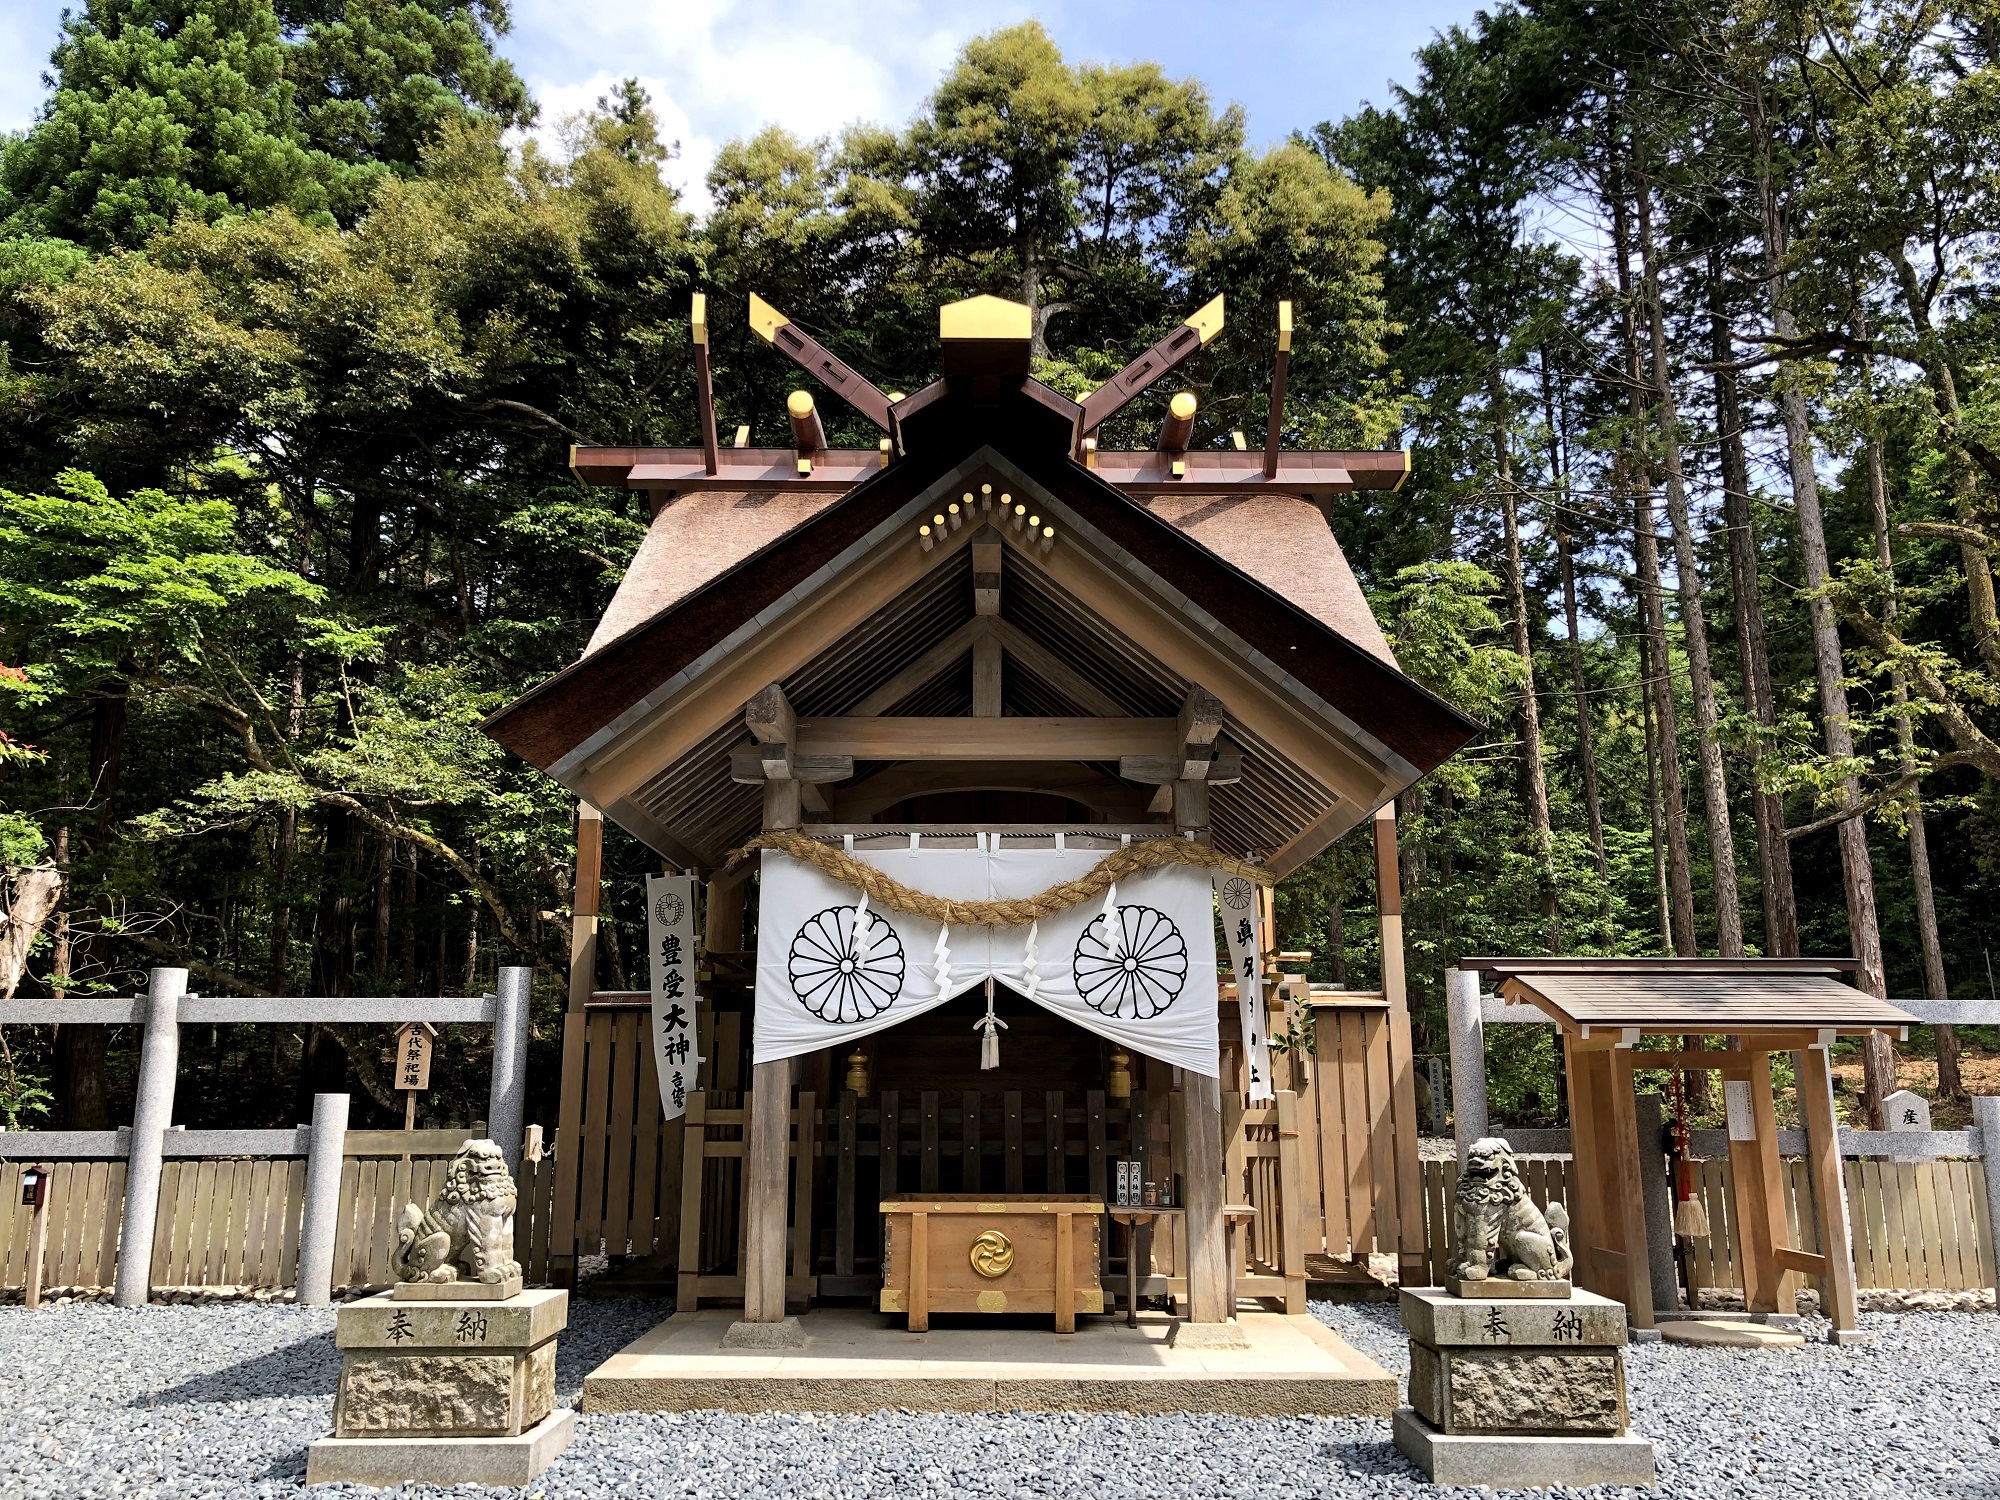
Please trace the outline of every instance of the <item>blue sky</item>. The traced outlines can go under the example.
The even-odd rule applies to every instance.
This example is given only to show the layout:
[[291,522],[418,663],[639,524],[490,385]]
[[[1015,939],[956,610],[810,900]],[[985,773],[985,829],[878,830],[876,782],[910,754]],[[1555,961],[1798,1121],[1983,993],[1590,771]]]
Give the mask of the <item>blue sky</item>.
[[[1176,76],[1197,75],[1217,99],[1245,106],[1252,139],[1262,144],[1388,95],[1388,82],[1412,79],[1411,53],[1439,28],[1471,19],[1478,0],[1323,0],[1319,3],[1177,3],[1173,0],[1064,0],[1036,5],[1004,0],[815,0],[692,0],[634,5],[628,0],[514,0],[515,27],[502,46],[542,103],[548,123],[586,106],[620,76],[640,76],[659,105],[666,131],[684,150],[667,175],[694,192],[718,145],[773,120],[806,135],[828,133],[855,119],[897,124],[909,117],[967,37],[1032,16],[1039,17],[1071,59],[1156,60]],[[28,125],[43,94],[40,79],[64,0],[5,0],[0,5],[0,131]]]

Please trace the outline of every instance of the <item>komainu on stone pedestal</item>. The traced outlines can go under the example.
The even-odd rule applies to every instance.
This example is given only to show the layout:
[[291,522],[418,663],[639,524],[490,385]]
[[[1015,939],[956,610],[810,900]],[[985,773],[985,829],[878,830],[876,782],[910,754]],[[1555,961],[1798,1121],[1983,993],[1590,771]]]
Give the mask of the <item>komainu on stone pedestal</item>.
[[467,1141],[449,1165],[445,1182],[427,1211],[414,1203],[404,1206],[391,1263],[399,1282],[457,1283],[461,1264],[476,1283],[499,1284],[519,1279],[521,1268],[511,1255],[517,1193],[500,1148],[490,1140]]
[[1485,1137],[1472,1144],[1457,1184],[1453,1215],[1454,1245],[1447,1273],[1448,1283],[1475,1283],[1493,1280],[1566,1282],[1573,1266],[1567,1211],[1561,1203],[1550,1203],[1546,1213],[1535,1205],[1519,1175],[1510,1147],[1505,1138]]

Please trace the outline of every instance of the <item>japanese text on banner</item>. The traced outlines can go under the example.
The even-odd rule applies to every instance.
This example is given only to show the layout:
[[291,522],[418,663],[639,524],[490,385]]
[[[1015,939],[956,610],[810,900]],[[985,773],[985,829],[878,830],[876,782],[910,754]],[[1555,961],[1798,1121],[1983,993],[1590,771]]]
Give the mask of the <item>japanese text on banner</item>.
[[652,1031],[664,1119],[675,1120],[685,1115],[687,1095],[698,1087],[700,1057],[697,1050],[694,922],[695,882],[691,875],[660,875],[647,878],[647,909],[652,981]]
[[1256,888],[1252,882],[1239,876],[1217,876],[1216,885],[1217,906],[1227,940],[1233,974],[1237,985],[1240,1023],[1249,1078],[1248,1099],[1264,1102],[1273,1098],[1268,1040],[1266,1034],[1267,1014],[1260,971],[1259,914]]

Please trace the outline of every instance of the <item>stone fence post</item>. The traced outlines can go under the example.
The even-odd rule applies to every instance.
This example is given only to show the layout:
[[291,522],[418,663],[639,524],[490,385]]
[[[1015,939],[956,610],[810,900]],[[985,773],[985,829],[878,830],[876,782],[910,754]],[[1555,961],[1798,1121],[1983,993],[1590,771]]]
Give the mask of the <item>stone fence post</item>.
[[116,1306],[141,1307],[149,1300],[153,1251],[163,1159],[163,1134],[172,1121],[177,1071],[179,1008],[187,988],[189,972],[185,967],[152,969],[144,1007],[143,1035],[128,1159],[114,1298]]
[[349,1094],[317,1094],[315,1098],[310,1131],[296,1281],[296,1299],[299,1305],[327,1305],[331,1300],[345,1134],[350,1110]]
[[1478,973],[1451,967],[1444,971],[1452,1077],[1451,1081],[1455,1140],[1461,1168],[1473,1142],[1489,1134],[1483,1029]]
[[523,1144],[529,1007],[533,974],[532,967],[503,967],[498,972],[493,1027],[493,1048],[487,1133],[504,1154],[510,1173],[519,1178]]

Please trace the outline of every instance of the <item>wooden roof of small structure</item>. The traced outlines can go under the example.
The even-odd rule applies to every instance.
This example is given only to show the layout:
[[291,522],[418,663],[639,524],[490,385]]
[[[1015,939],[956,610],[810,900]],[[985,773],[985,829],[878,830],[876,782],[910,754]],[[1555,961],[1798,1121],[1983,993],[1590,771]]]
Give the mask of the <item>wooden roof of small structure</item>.
[[1495,974],[1504,999],[1536,1006],[1567,1029],[1587,1034],[1598,1029],[1678,1034],[1747,1036],[1763,1032],[1857,1032],[1900,1029],[1920,1019],[1841,980],[1858,967],[1854,959],[1520,959],[1465,959],[1460,966]]
[[[1209,811],[1216,846],[1293,869],[1460,748],[1479,727],[1401,672],[1326,519],[1331,493],[1399,487],[1409,468],[1407,453],[1096,452],[1091,427],[1123,401],[1071,402],[1026,375],[1026,352],[994,339],[945,341],[945,377],[911,396],[891,400],[753,299],[753,327],[889,432],[877,451],[810,447],[818,417],[792,413],[793,449],[720,448],[705,384],[703,449],[576,448],[571,467],[580,480],[646,491],[656,512],[650,529],[579,661],[493,716],[486,731],[680,864],[710,867],[758,826],[762,793],[743,776],[745,700],[775,682],[800,718],[799,750],[852,754],[852,773],[822,794],[827,814],[850,826],[921,792],[989,787],[1057,792],[1114,824],[1146,822],[1150,787],[1132,782],[1124,757],[1079,749],[1061,760],[1005,770],[871,753],[857,719],[912,726],[974,713],[968,656],[979,639],[996,635],[1007,659],[999,719],[1077,726],[1090,715],[1143,736],[1172,718],[1197,687],[1218,695],[1228,712],[1216,750],[1241,759],[1240,779],[1214,784]],[[1220,327],[1219,301],[1170,336],[1104,389],[1137,392]],[[1038,519],[1040,533],[993,503],[1004,494]]]

